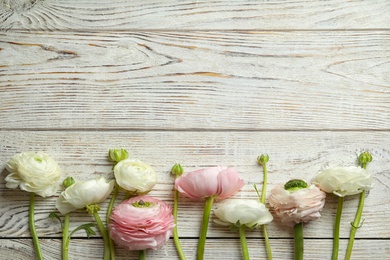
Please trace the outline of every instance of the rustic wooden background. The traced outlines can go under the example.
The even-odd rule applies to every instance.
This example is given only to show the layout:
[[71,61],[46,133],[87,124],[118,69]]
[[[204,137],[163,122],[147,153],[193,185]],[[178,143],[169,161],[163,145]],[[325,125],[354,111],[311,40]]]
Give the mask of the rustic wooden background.
[[[5,189],[5,163],[16,153],[24,151],[45,151],[59,162],[63,175],[82,179],[111,174],[111,166],[106,157],[108,149],[119,147],[127,148],[133,157],[149,163],[158,171],[158,185],[149,193],[172,204],[174,178],[169,173],[171,166],[178,161],[188,171],[211,165],[229,165],[238,170],[247,184],[235,197],[256,199],[253,183],[261,185],[263,169],[256,164],[256,157],[262,153],[270,154],[268,191],[276,185],[292,178],[301,178],[309,181],[322,169],[330,165],[356,165],[357,154],[365,150],[371,152],[374,160],[368,167],[374,177],[375,187],[367,197],[363,216],[364,224],[358,231],[352,259],[390,259],[390,223],[389,219],[390,165],[390,0],[314,1],[305,0],[285,1],[216,0],[208,1],[43,0],[0,0],[0,158],[1,162],[0,195],[0,259],[35,259],[27,221],[29,196],[25,191]],[[305,259],[330,259],[336,199],[329,195],[321,219],[305,225]],[[60,259],[61,233],[59,224],[47,217],[54,209],[55,197],[36,200],[36,223],[45,259]],[[179,233],[188,259],[194,259],[203,203],[181,198],[179,216]],[[205,259],[241,259],[238,234],[210,222]],[[292,259],[293,245],[292,230],[285,228],[276,220],[268,226],[275,259]],[[70,246],[70,259],[102,259],[102,240],[99,236],[87,239],[83,233],[77,233]],[[353,220],[358,201],[357,196],[347,198],[342,219],[340,259],[343,258],[349,235],[349,223]],[[265,249],[261,231],[249,231],[248,238],[251,259],[264,259]],[[147,252],[147,259],[177,259],[172,239],[160,250]],[[71,229],[93,219],[81,210],[72,214]],[[137,253],[117,249],[117,259],[136,259]],[[101,215],[105,214],[106,202]]]

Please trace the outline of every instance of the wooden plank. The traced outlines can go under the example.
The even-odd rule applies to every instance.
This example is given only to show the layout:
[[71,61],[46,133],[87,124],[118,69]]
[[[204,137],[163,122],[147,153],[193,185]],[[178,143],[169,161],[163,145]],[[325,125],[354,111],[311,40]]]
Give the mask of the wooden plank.
[[285,1],[270,1],[242,0],[228,1],[224,0],[202,1],[182,1],[178,2],[174,0],[162,1],[155,0],[141,1],[108,0],[102,1],[86,1],[70,0],[66,1],[54,0],[39,1],[19,0],[5,0],[0,3],[0,28],[4,30],[15,29],[46,30],[82,30],[91,29],[108,30],[149,29],[173,29],[177,30],[206,29],[218,30],[235,29],[310,29],[336,29],[389,28],[390,22],[390,5],[387,0],[363,1],[354,0],[350,1],[311,1],[307,0]]
[[[236,260],[241,258],[240,243],[238,238],[236,239],[208,239],[206,242],[205,259],[219,259],[223,260],[228,259]],[[367,260],[365,259],[386,259],[390,257],[389,242],[385,240],[356,240],[352,257],[355,259]],[[84,239],[72,239],[69,248],[70,252],[69,259],[99,259],[103,254],[102,240],[92,239],[88,240]],[[0,246],[3,259],[13,259],[17,260],[30,259],[34,257],[34,253],[31,240],[22,239],[12,239],[10,240],[3,240]],[[304,259],[330,259],[332,250],[332,240],[319,240],[305,239],[305,250]],[[271,244],[274,259],[293,259],[293,239],[278,239],[276,240],[271,240]],[[45,259],[60,259],[61,245],[61,240],[57,239],[41,239],[40,241]],[[160,249],[155,251],[151,250],[147,250],[147,259],[178,259],[172,238]],[[266,254],[263,240],[257,239],[248,239],[247,242],[251,259],[266,259]],[[197,239],[186,239],[181,241],[187,259],[195,259]],[[116,259],[138,259],[137,251],[126,251],[120,248],[116,248]],[[340,240],[340,258],[343,259],[347,244],[347,240]]]
[[149,32],[84,33],[64,32],[43,33],[11,32],[1,34],[0,49],[0,84],[1,106],[0,117],[2,129],[164,129],[168,130],[183,129],[310,130],[315,129],[390,130],[389,100],[390,96],[390,62],[389,31],[287,32],[232,31],[214,32],[210,31],[202,32]]
[[[234,198],[248,198],[257,199],[253,184],[261,185],[262,177],[262,169],[257,165],[256,158],[260,153],[269,153],[271,158],[268,166],[269,172],[268,194],[272,188],[293,178],[300,178],[309,181],[321,170],[331,165],[355,165],[357,156],[364,148],[373,154],[374,160],[368,167],[373,172],[375,187],[367,197],[363,217],[366,221],[357,234],[357,238],[390,238],[390,221],[385,221],[390,213],[389,202],[390,180],[388,175],[390,162],[389,142],[390,132],[275,132],[209,132],[134,131],[0,131],[0,162],[3,166],[15,153],[28,150],[45,151],[53,156],[58,161],[63,172],[62,179],[69,175],[79,179],[87,179],[102,175],[110,176],[112,166],[106,159],[108,149],[115,147],[123,147],[129,150],[133,158],[138,158],[151,164],[158,173],[158,183],[150,194],[166,201],[172,206],[173,177],[168,173],[174,163],[180,162],[187,171],[213,165],[231,165],[240,173],[246,184]],[[6,189],[4,179],[7,173],[3,170],[0,181],[0,237],[29,237],[27,222],[28,208],[28,194],[19,190]],[[181,198],[179,217],[179,232],[181,236],[189,238],[198,236],[203,203]],[[60,237],[60,224],[48,218],[48,214],[55,209],[55,197],[46,199],[38,198],[36,205],[36,223],[38,232],[45,237]],[[304,235],[308,238],[332,238],[332,229],[336,207],[336,198],[329,196],[321,219],[306,226]],[[355,196],[346,198],[342,220],[341,238],[349,237],[350,222],[353,220],[359,199]],[[269,225],[269,233],[272,238],[292,238],[292,230],[286,229],[276,220]],[[222,237],[237,237],[237,235],[211,222],[208,235],[215,238]],[[81,210],[72,214],[72,229],[83,223],[91,222],[92,218]],[[248,232],[248,237],[261,238],[261,232]],[[101,216],[104,217],[108,201],[102,204]]]

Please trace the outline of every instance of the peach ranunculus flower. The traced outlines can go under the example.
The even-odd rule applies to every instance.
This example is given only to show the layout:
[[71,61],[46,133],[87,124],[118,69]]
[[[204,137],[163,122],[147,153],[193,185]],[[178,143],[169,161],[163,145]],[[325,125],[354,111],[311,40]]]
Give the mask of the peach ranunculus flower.
[[109,231],[112,239],[120,246],[132,250],[158,249],[165,244],[165,243],[173,233],[174,221],[171,207],[164,202],[155,198],[148,196],[137,196],[129,199],[116,206],[112,213],[110,218]]
[[218,167],[210,167],[190,172],[182,175],[175,180],[175,187],[183,196],[194,199],[205,199],[209,197],[213,197],[220,200],[224,199],[232,195],[245,185],[244,181],[238,177],[237,172],[233,168],[217,166]]
[[[268,199],[270,206],[274,208],[275,213],[281,220],[281,222],[291,227],[298,223],[302,223],[317,219],[321,216],[319,212],[323,209],[325,202],[325,193],[318,188],[314,184],[306,188],[294,189],[286,190],[284,185],[279,185],[271,190],[271,194],[269,195]],[[293,181],[299,181],[298,179]]]
[[313,181],[312,183],[318,186],[319,188],[327,193],[332,193],[340,197],[343,197],[349,195],[353,195],[361,193],[362,191],[369,190],[373,187],[372,182],[373,182],[371,174],[367,170],[360,167],[351,166],[349,167],[335,167],[327,169],[319,173]]

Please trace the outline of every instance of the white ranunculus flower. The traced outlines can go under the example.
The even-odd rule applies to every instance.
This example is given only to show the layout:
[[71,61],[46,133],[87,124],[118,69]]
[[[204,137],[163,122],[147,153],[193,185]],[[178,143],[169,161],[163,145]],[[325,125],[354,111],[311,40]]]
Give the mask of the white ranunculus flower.
[[224,202],[220,203],[214,211],[214,214],[220,219],[214,221],[217,223],[223,225],[229,226],[238,222],[238,220],[241,225],[245,225],[251,228],[257,227],[257,226],[269,223],[273,220],[273,217],[265,205],[256,200],[225,200]]
[[114,168],[114,172],[115,178],[119,186],[124,189],[131,192],[135,192],[139,194],[146,193],[152,189],[157,182],[157,177],[156,173],[151,166],[141,161],[132,159],[127,159],[119,162]]
[[6,168],[10,173],[5,179],[7,188],[17,188],[18,186],[23,190],[35,193],[43,197],[51,196],[55,194],[58,188],[58,184],[60,177],[60,168],[56,161],[51,157],[41,152],[24,152],[14,156],[7,164]]
[[99,178],[85,181],[77,181],[72,185],[65,189],[58,198],[56,202],[56,207],[63,215],[74,210],[86,207],[88,205],[99,203],[104,201],[111,193],[113,189],[114,184],[114,180],[107,182],[103,176]]
[[338,196],[343,197],[349,195],[359,194],[364,190],[369,190],[373,187],[371,174],[367,170],[360,167],[352,166],[348,167],[336,167],[327,169],[319,173],[316,177],[312,183],[317,185],[320,189],[328,193],[333,193]]

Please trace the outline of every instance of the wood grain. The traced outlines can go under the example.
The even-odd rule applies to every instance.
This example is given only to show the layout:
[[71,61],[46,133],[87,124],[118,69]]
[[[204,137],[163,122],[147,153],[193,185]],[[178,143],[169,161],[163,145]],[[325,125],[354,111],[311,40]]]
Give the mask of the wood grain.
[[274,130],[390,130],[389,100],[390,96],[390,62],[389,31],[277,32],[241,31],[227,32],[119,32],[113,33],[91,32],[86,33],[63,32],[43,33],[11,32],[2,34],[0,42],[0,84],[1,106],[0,117],[2,129],[138,129],[173,130],[177,129]]
[[[390,238],[390,222],[384,221],[390,213],[389,205],[390,181],[388,174],[390,162],[389,141],[390,133],[385,132],[217,132],[131,131],[127,132],[77,131],[1,131],[0,164],[4,165],[16,152],[30,150],[45,151],[54,157],[59,163],[63,173],[62,179],[70,175],[78,179],[88,179],[103,175],[110,177],[112,165],[106,159],[108,149],[115,147],[123,147],[129,150],[133,158],[138,158],[151,164],[158,173],[158,183],[150,194],[166,201],[172,206],[173,177],[168,173],[175,162],[181,163],[187,172],[193,170],[212,165],[231,165],[239,172],[247,184],[234,198],[248,198],[257,199],[253,184],[261,185],[262,177],[262,169],[257,165],[256,158],[260,153],[269,153],[271,158],[268,166],[269,172],[268,194],[272,188],[293,178],[300,178],[310,181],[320,170],[333,165],[356,165],[356,157],[364,148],[373,154],[374,160],[369,166],[374,176],[375,186],[367,198],[364,213],[364,224],[357,234],[357,238]],[[4,179],[7,173],[4,169],[0,179],[0,237],[29,237],[27,222],[28,208],[28,193],[17,190],[6,189]],[[181,236],[189,238],[198,237],[203,202],[195,202],[181,197],[179,216]],[[38,232],[45,237],[60,237],[60,224],[48,218],[48,214],[55,210],[55,197],[46,199],[38,198],[36,209],[36,223]],[[336,198],[329,196],[321,219],[307,225],[305,229],[305,238],[332,238],[332,228],[336,206]],[[341,237],[345,238],[349,236],[349,223],[353,220],[359,199],[355,196],[346,198],[342,221]],[[268,226],[271,238],[292,238],[292,230],[286,229],[276,220]],[[237,237],[237,235],[211,222],[208,237]],[[81,210],[72,214],[72,229],[83,223],[91,222],[92,218]],[[248,237],[261,238],[261,232],[248,232]],[[108,201],[102,204],[101,216],[104,217]]]
[[331,0],[327,1],[311,1],[307,0],[285,1],[268,1],[244,0],[182,1],[178,2],[173,0],[163,1],[154,0],[142,1],[107,0],[103,1],[84,1],[70,0],[66,1],[54,0],[1,0],[0,5],[0,26],[3,30],[16,29],[43,30],[91,30],[166,29],[184,30],[195,29],[220,30],[245,29],[249,30],[298,29],[348,29],[389,28],[390,22],[390,4],[387,0],[358,1],[360,0],[344,1]]
[[[208,239],[206,243],[205,259],[235,260],[241,258],[240,243],[238,238],[234,239]],[[380,240],[356,240],[352,257],[356,259],[366,260],[371,258],[374,259],[387,259],[390,255],[390,250],[388,241]],[[69,259],[100,259],[103,254],[102,239],[71,239]],[[0,245],[0,250],[2,251],[4,259],[10,259],[21,260],[30,259],[34,257],[32,241],[24,239],[11,239],[3,241]],[[305,250],[304,259],[330,259],[332,248],[332,240],[321,240],[305,239]],[[278,239],[271,241],[274,259],[293,259],[293,239]],[[40,239],[45,259],[60,259],[61,239]],[[147,259],[178,259],[175,249],[173,241],[169,240],[161,249],[155,251],[147,250]],[[265,259],[266,256],[263,239],[247,239],[251,259]],[[195,259],[197,239],[182,239],[181,242],[187,259]],[[122,259],[133,260],[137,260],[137,252],[116,248],[116,257],[118,260]],[[340,240],[340,257],[342,260],[347,244],[347,240]]]

